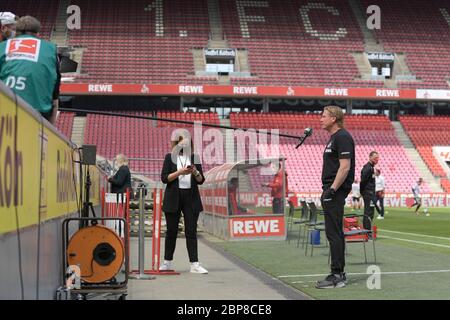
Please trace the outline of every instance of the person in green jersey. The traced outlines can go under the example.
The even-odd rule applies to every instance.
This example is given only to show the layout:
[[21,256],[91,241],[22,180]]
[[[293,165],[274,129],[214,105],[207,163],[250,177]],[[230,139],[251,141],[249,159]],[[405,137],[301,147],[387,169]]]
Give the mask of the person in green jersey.
[[24,16],[17,21],[16,28],[18,36],[17,37],[0,43],[0,79],[20,97],[42,114],[42,116],[53,124],[55,124],[58,107],[59,89],[61,78],[59,67],[59,62],[56,45],[47,41],[38,38],[41,26],[39,21],[35,18],[30,16]]

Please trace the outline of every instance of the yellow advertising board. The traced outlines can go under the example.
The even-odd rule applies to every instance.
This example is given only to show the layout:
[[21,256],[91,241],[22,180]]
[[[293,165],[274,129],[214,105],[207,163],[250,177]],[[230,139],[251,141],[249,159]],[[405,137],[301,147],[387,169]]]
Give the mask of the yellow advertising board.
[[[80,190],[80,165],[74,162],[79,160],[79,155],[73,144],[65,140],[44,124],[25,107],[20,104],[16,105],[15,100],[8,96],[0,87],[0,235],[17,229],[31,226],[44,221],[60,217],[76,212],[81,204],[79,200]],[[91,201],[94,205],[98,205],[100,201],[100,173],[96,167],[92,166],[90,170],[92,184],[91,189]]]

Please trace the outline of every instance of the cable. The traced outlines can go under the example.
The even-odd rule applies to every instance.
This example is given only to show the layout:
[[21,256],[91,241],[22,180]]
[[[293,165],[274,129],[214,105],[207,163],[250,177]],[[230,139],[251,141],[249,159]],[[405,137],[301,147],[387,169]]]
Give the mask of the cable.
[[76,170],[74,158],[74,151],[79,151],[79,148],[72,148],[71,156],[72,164],[72,180],[74,187],[76,200],[77,206],[77,212],[79,212],[80,214],[81,203],[80,199],[78,197],[77,185],[75,177],[75,170]]
[[[131,115],[109,112],[99,111],[95,111],[83,109],[78,109],[60,108],[59,111],[64,112],[71,112],[92,114],[112,116],[119,117],[137,119],[152,120],[173,123],[178,123],[183,124],[194,125],[196,122],[188,121],[178,120],[162,118],[145,116]],[[202,126],[215,128],[222,129],[236,130],[249,131],[254,131],[255,133],[259,133],[294,139],[301,139],[302,137],[291,135],[279,133],[273,133],[267,130],[263,131],[256,129],[240,128],[228,126],[216,125],[212,124],[202,123]]]
[[[21,300],[24,300],[24,285],[23,276],[22,261],[21,242],[20,227],[19,220],[18,207],[18,203],[15,203],[16,228],[18,245],[18,257],[20,285],[21,291]],[[17,145],[18,123],[18,103],[17,94],[13,91],[14,95],[16,112],[15,121],[15,129],[14,136],[15,134],[14,145],[14,157],[16,157],[17,153]],[[18,193],[17,196],[18,198]]]
[[79,166],[80,172],[80,179],[79,184],[80,188],[79,201],[79,208],[80,206],[79,213],[79,217],[83,216],[82,215],[82,211],[83,197],[83,184],[82,169],[81,158],[82,160],[81,148],[77,148],[78,155],[80,160]]

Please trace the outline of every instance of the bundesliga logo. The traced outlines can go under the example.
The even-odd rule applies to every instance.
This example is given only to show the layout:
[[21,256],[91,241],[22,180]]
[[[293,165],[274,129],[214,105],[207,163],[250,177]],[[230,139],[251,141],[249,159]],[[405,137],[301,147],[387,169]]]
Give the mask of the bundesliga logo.
[[8,41],[6,52],[6,61],[13,60],[28,60],[32,61],[37,62],[38,60],[40,49],[40,39],[13,39]]

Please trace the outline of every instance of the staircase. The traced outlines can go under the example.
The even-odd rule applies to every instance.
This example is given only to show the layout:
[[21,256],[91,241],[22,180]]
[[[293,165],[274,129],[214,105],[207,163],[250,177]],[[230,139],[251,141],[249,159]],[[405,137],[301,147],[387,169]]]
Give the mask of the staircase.
[[406,55],[403,53],[395,53],[395,60],[394,67],[392,73],[394,79],[399,80],[415,81],[417,77],[413,75],[408,66],[406,59]]
[[[365,53],[357,52],[353,53],[353,55],[361,76],[360,79],[365,80],[372,80],[371,65],[366,55],[366,52],[385,52],[383,44],[378,41],[375,36],[374,31],[367,28],[367,18],[366,11],[358,0],[347,0],[357,20],[364,37],[365,49]],[[383,81],[386,88],[397,88],[397,81],[413,81],[418,80],[411,72],[407,64],[405,54],[401,53],[395,53],[395,60],[392,72],[392,79],[387,79]]]
[[237,71],[241,73],[248,73],[248,76],[250,76],[250,70],[248,54],[248,50],[246,49],[238,49],[237,52]]
[[221,85],[230,85],[231,83],[231,81],[230,76],[226,75],[219,75],[217,81],[218,79],[218,84]]
[[365,52],[385,52],[382,44],[378,42],[372,30],[368,29],[367,27],[366,12],[361,5],[360,1],[356,0],[347,0],[357,20],[364,37],[365,45]]
[[430,187],[432,192],[443,192],[441,187],[439,178],[435,178],[427,166],[404,130],[400,122],[392,122],[394,128],[397,136],[401,144],[403,145],[408,156],[418,170],[421,176]]
[[[378,42],[375,36],[373,31],[367,28],[366,13],[362,6],[358,0],[347,0],[356,18],[364,38],[365,48],[365,52],[356,52],[352,53],[354,59],[359,71],[360,77],[359,79],[364,80],[372,80],[372,68],[370,63],[367,57],[366,52],[384,52],[384,48],[382,44]],[[394,87],[397,85],[393,82],[389,83],[389,87]]]
[[[223,37],[223,32],[221,20],[218,0],[208,0],[208,10],[210,26],[211,34],[211,39],[209,40],[216,41],[220,41],[224,40]],[[214,47],[217,48],[222,48],[220,47]]]
[[86,125],[87,118],[85,117],[75,117],[74,119],[72,133],[71,141],[80,147],[84,144],[84,132]]
[[[235,162],[236,158],[236,151],[235,146],[234,131],[229,129],[221,129],[221,131],[225,139],[224,138],[225,144],[225,162],[227,163],[231,163]],[[220,125],[223,126],[228,126],[228,128],[231,124],[229,119],[220,119]]]
[[[225,163],[233,163],[237,161],[237,152],[235,142],[234,134],[234,130],[226,129],[221,129],[222,133],[225,138]],[[252,187],[250,177],[248,173],[240,172],[239,175],[239,188],[240,192],[252,192]],[[220,125],[229,127],[231,124],[229,119],[220,119]]]
[[204,72],[205,72],[206,68],[206,64],[205,57],[203,49],[192,49],[191,51],[193,55],[194,67],[195,73],[199,75]]
[[67,28],[66,24],[67,20],[67,8],[70,6],[71,0],[60,0],[60,2],[56,21],[54,30],[52,34],[51,41],[55,43],[59,47],[66,47],[67,45]]
[[371,65],[365,53],[357,52],[352,53],[359,71],[360,76],[361,74],[361,79],[366,80],[371,80]]

